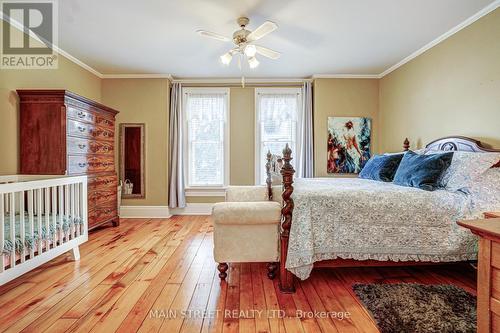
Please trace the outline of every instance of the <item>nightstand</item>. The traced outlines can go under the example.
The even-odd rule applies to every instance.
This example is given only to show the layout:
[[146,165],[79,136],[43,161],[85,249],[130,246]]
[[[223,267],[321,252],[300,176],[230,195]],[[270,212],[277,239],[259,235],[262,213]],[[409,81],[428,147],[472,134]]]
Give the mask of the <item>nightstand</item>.
[[500,218],[500,212],[486,212],[485,211],[484,216],[486,219],[496,218]]
[[478,270],[477,279],[477,333],[497,332],[500,325],[500,218],[490,218],[488,219],[461,221],[456,222],[461,226],[470,229],[471,232],[479,236]]

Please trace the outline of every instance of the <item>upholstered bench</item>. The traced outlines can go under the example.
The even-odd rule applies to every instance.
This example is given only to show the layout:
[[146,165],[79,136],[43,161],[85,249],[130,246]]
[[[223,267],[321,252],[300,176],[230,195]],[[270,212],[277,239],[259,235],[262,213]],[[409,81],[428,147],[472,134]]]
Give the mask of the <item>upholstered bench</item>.
[[218,264],[219,276],[223,281],[227,277],[228,263],[251,262],[268,262],[268,278],[274,279],[277,267],[276,263],[279,259],[279,227],[281,215],[281,208],[279,190],[273,191],[278,193],[272,196],[276,200],[270,200],[270,195],[266,186],[232,186],[227,189],[226,196],[226,202],[216,203],[213,208],[214,236],[214,258]]

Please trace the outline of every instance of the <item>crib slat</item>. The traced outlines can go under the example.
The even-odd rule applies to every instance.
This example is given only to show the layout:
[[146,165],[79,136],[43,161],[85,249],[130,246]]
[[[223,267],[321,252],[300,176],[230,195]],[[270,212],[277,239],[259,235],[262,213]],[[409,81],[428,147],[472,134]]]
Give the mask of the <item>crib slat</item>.
[[20,222],[19,226],[20,232],[20,239],[23,245],[21,251],[20,249],[21,263],[25,262],[26,253],[25,232],[25,216],[24,212],[25,208],[24,190],[23,192],[19,192],[19,206]]
[[76,232],[76,236],[79,237],[81,233],[81,228],[80,219],[81,215],[80,210],[80,184],[78,183],[79,184],[75,184],[74,189],[75,187],[75,217],[78,221],[79,222],[75,224]]
[[13,244],[12,249],[10,255],[10,268],[11,268],[15,267],[16,263],[16,239],[15,234],[16,236],[15,227],[15,192],[11,192],[10,194],[9,192],[9,201],[10,223],[10,238]]
[[52,216],[52,235],[51,233],[52,240],[52,244],[53,248],[57,246],[56,237],[57,230],[56,226],[57,222],[57,191],[56,193],[57,187],[51,187],[52,199],[52,210],[51,208]]
[[45,192],[44,198],[45,216],[45,250],[46,252],[51,249],[50,248],[50,231],[49,227],[50,219],[50,188],[46,187],[44,192]]
[[68,225],[67,223],[68,229],[65,236],[66,236],[66,241],[68,241],[71,239],[69,238],[70,232],[69,214],[70,206],[70,200],[69,189],[69,185],[64,185],[64,197],[65,205],[64,212],[65,218],[68,223]]
[[58,209],[59,217],[59,244],[63,245],[64,241],[63,220],[64,210],[64,202],[63,191],[63,187],[61,184],[59,187],[58,185],[59,203]]
[[69,186],[70,192],[70,236],[72,239],[75,238],[75,233],[76,233],[74,221],[75,213],[75,188],[74,184],[70,184]]
[[[33,190],[28,190],[28,222],[29,220],[28,227],[28,233],[31,240],[34,240],[34,201],[34,194]],[[30,253],[29,255],[31,260],[34,256],[34,247],[35,243],[30,248]]]
[[36,241],[38,245],[38,255],[41,255],[43,250],[42,243],[42,222],[43,224],[42,217],[42,191],[43,190],[40,189],[36,190],[37,195],[36,199],[36,203],[37,213],[36,211],[37,217],[37,231],[38,233]]
[[0,264],[0,272],[1,274],[4,270],[4,264],[5,266],[4,259],[3,251],[4,247],[4,241],[6,236],[4,227],[5,219],[4,199],[4,195],[2,192],[0,195],[0,259],[1,257]]

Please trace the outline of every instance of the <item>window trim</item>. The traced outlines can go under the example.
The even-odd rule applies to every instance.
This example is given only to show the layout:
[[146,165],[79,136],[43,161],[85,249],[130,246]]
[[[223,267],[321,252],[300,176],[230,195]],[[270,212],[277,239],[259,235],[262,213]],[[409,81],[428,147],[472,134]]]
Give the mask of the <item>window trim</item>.
[[288,94],[292,93],[297,94],[297,109],[296,140],[296,149],[293,153],[296,157],[299,154],[301,141],[300,137],[301,133],[301,125],[303,121],[302,116],[302,89],[299,87],[285,87],[281,88],[255,88],[255,97],[254,95],[255,111],[255,151],[254,158],[255,162],[254,169],[255,185],[264,185],[261,182],[261,170],[262,166],[260,165],[261,133],[259,123],[259,116],[260,112],[259,107],[259,94]]
[[[229,185],[230,173],[230,144],[229,140],[230,136],[230,89],[222,87],[182,87],[182,104],[181,102],[182,113],[183,139],[183,175],[185,186],[187,196],[195,196],[197,191],[202,193],[208,190],[220,189],[224,189]],[[189,163],[188,127],[185,107],[188,94],[191,93],[222,93],[226,95],[226,116],[224,128],[224,143],[223,147],[224,151],[223,156],[223,185],[190,185],[188,181]]]

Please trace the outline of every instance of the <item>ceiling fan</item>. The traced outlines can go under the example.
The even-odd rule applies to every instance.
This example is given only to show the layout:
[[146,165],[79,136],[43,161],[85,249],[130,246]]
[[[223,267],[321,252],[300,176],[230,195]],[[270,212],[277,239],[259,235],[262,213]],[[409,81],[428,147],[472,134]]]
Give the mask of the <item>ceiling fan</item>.
[[225,65],[229,65],[234,55],[239,55],[246,58],[250,68],[255,68],[260,64],[255,54],[258,54],[274,60],[279,58],[281,54],[279,52],[254,44],[254,43],[278,28],[275,22],[267,21],[253,31],[245,29],[249,22],[248,17],[239,17],[237,22],[241,29],[234,32],[232,36],[232,39],[216,33],[204,30],[198,30],[196,31],[199,35],[225,42],[232,41],[235,45],[235,47],[231,49],[220,57],[221,62]]

